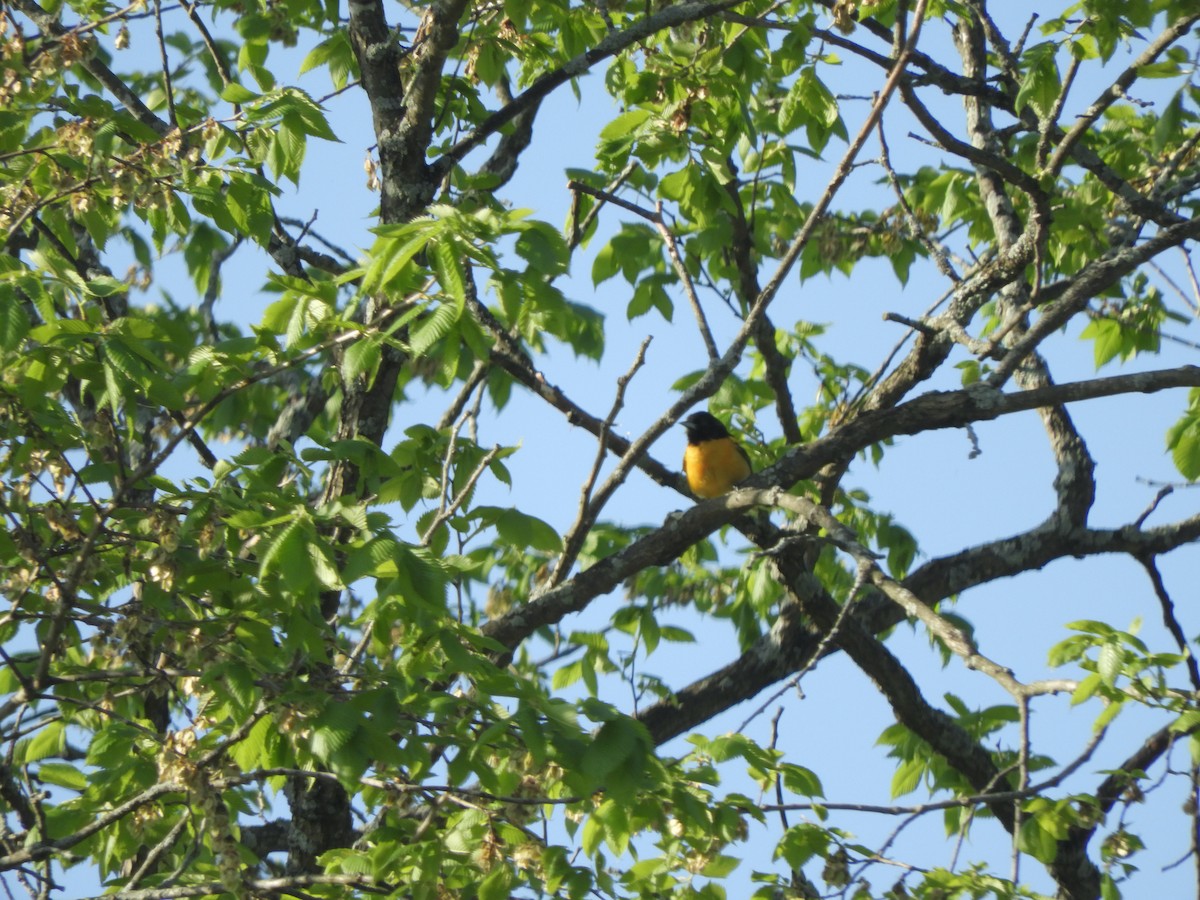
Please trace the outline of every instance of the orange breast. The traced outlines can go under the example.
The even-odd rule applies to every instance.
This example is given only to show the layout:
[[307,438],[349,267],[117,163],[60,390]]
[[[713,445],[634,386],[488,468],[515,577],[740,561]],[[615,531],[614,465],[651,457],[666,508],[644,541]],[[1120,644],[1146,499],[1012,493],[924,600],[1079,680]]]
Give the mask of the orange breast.
[[727,492],[751,474],[751,466],[741,450],[729,437],[687,445],[684,457],[684,471],[693,494],[705,499],[715,497]]

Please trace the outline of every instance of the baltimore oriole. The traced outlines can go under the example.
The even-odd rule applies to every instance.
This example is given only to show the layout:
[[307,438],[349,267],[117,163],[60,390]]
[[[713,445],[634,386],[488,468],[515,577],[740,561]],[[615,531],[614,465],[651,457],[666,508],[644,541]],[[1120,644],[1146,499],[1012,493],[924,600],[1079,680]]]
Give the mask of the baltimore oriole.
[[708,412],[695,412],[682,421],[687,434],[687,442],[683,462],[683,469],[690,488],[696,496],[706,499],[716,497],[731,490],[734,486],[752,474],[751,462],[744,449],[734,440],[721,422]]

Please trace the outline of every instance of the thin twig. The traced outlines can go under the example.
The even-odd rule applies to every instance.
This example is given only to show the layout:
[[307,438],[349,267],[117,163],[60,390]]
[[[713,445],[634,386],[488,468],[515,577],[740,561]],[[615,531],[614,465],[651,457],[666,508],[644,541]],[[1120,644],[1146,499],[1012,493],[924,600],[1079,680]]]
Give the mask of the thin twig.
[[1056,131],[1056,126],[1061,115],[1070,89],[1080,68],[1081,62],[1080,58],[1072,55],[1067,71],[1062,80],[1061,90],[1046,118],[1040,123],[1036,159],[1038,168],[1044,167],[1051,144],[1052,137]]
[[[1028,789],[1029,776],[1030,720],[1029,698],[1026,694],[1016,698],[1019,719],[1018,774],[1018,790],[1023,791]],[[1020,838],[1024,816],[1023,804],[1015,803],[1013,807],[1012,862],[1010,880],[1015,884],[1019,883],[1021,854],[1020,845]]]
[[574,564],[586,536],[599,514],[602,505],[592,503],[592,492],[607,453],[607,437],[615,422],[617,414],[623,406],[626,389],[636,372],[644,365],[646,351],[653,338],[648,335],[643,341],[629,370],[617,379],[617,389],[612,406],[600,430],[596,455],[591,469],[581,491],[578,514],[565,539],[563,551],[548,582],[548,587],[560,583]]
[[1174,486],[1169,484],[1161,487],[1152,502],[1134,522],[1134,528],[1140,529],[1145,522],[1149,517],[1157,508],[1164,499],[1174,491]]
[[[203,41],[213,61],[223,85],[228,86],[231,78],[226,61],[219,51],[216,42],[196,10],[199,0],[193,0],[193,3],[183,3],[182,6],[189,18],[200,33]],[[240,111],[240,105],[235,104],[234,109]]]
[[1146,554],[1135,557],[1145,570],[1150,579],[1156,596],[1160,604],[1164,625],[1175,641],[1184,659],[1194,691],[1200,692],[1200,666],[1191,650],[1185,634],[1175,613],[1175,606],[1167,590],[1157,566],[1155,555]]
[[1045,168],[1048,173],[1057,174],[1065,164],[1074,147],[1091,128],[1095,121],[1118,99],[1125,96],[1128,89],[1139,76],[1140,71],[1151,64],[1169,47],[1191,31],[1193,25],[1200,17],[1200,12],[1183,15],[1169,25],[1153,40],[1149,42],[1143,51],[1110,85],[1105,88],[1087,110],[1078,116],[1072,128],[1057,142],[1054,154]]
[[674,233],[666,224],[662,212],[661,200],[656,209],[655,225],[663,239],[669,256],[696,318],[699,330],[710,362],[716,360],[719,354],[692,279],[680,255]]
[[939,271],[954,283],[961,281],[961,277],[954,269],[950,262],[946,248],[926,234],[919,222],[904,193],[898,177],[891,164],[889,149],[881,117],[877,127],[881,151],[880,162],[901,208],[913,236],[925,247],[927,252],[932,256]]
[[607,190],[599,189],[575,180],[569,180],[567,184],[568,189],[574,192],[586,194],[604,202],[621,207],[651,222],[656,222],[659,214],[652,210],[648,210]]
[[161,6],[161,0],[154,0],[155,26],[161,61],[165,95],[168,108],[168,115],[170,123],[173,127],[178,128],[178,123],[175,106],[170,68],[162,25]]
[[476,482],[499,452],[501,448],[497,444],[489,450],[480,461],[464,486],[449,506],[439,512],[420,539],[420,546],[428,546],[436,529],[454,515],[468,498]]
[[476,389],[483,383],[490,369],[488,360],[480,359],[476,363],[451,405],[443,413],[436,426],[437,430],[440,431],[448,427],[456,420],[466,407]]
[[[582,222],[577,221],[575,214],[578,198],[580,191],[573,190],[572,214],[570,219],[571,227],[568,239],[570,248],[574,249],[579,245],[591,224],[598,216],[606,200],[602,200],[590,209]],[[604,189],[606,195],[613,195],[616,190],[623,185],[638,167],[638,162],[630,161]]]
[[[797,689],[801,680],[820,660],[831,643],[835,641],[838,633],[854,605],[854,601],[863,583],[865,571],[860,567],[856,580],[832,627],[822,638],[800,670],[788,680],[786,684],[771,695],[755,710],[747,718],[737,729],[738,733],[744,733],[753,720],[763,713],[767,707],[792,689]],[[772,555],[781,551],[788,541],[784,541],[760,555]]]
[[1196,315],[1200,316],[1200,285],[1190,252],[1182,245],[1179,249],[1184,258],[1184,263],[1189,276],[1195,300],[1193,307],[1196,311]]

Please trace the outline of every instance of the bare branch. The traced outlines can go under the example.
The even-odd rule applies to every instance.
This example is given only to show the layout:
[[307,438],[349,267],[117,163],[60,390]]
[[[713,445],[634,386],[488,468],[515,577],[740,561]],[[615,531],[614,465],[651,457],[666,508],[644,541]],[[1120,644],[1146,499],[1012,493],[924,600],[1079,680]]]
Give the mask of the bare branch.
[[716,360],[719,354],[694,284],[679,252],[674,234],[664,221],[661,201],[656,209],[655,226],[663,239],[669,257],[691,306],[710,362]]
[[1148,575],[1161,608],[1164,625],[1175,640],[1180,653],[1184,658],[1194,690],[1200,693],[1200,666],[1197,661],[1175,612],[1175,605],[1170,596],[1157,566],[1155,556],[1151,554],[1144,554],[1136,557]]

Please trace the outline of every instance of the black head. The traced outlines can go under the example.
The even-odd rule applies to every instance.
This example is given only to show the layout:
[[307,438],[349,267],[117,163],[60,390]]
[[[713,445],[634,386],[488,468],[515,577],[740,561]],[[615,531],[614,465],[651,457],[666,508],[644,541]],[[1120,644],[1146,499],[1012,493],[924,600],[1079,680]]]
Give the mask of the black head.
[[681,423],[686,430],[689,443],[695,443],[727,437],[729,433],[720,421],[707,412],[700,411],[692,414],[686,418]]

